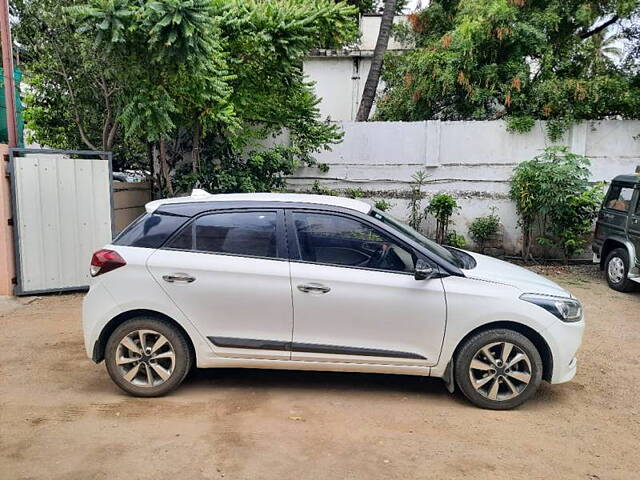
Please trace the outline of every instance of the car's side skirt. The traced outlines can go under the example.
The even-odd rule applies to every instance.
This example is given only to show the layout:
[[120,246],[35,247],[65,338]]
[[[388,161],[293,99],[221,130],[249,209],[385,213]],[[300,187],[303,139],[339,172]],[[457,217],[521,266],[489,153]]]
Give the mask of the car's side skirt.
[[251,339],[247,339],[227,337],[215,337],[211,336],[207,338],[216,346],[224,348],[244,348],[249,349],[272,350],[340,355],[346,355],[376,357],[383,357],[404,359],[427,360],[427,358],[416,353],[390,350],[365,348],[359,347],[350,347],[335,345],[315,344],[268,340]]

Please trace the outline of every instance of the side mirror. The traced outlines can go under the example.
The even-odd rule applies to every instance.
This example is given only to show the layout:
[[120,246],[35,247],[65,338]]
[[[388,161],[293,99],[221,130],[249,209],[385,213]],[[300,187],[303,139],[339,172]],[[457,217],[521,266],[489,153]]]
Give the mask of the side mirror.
[[432,278],[437,271],[433,268],[422,259],[418,259],[415,264],[414,275],[415,280],[424,280]]

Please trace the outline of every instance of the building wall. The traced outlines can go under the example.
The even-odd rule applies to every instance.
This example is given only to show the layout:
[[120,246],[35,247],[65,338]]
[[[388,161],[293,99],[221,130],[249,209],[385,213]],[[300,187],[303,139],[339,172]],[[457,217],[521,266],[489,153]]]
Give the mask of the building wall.
[[[319,56],[305,59],[303,67],[305,75],[315,83],[314,87],[316,95],[321,99],[319,106],[321,117],[337,121],[351,121],[355,119],[366,79],[368,75],[371,63],[371,57],[351,56]],[[384,88],[384,83],[380,81],[379,91]],[[371,114],[375,113],[375,103]]]
[[[360,24],[361,35],[359,43],[348,49],[339,51],[323,50],[314,52],[303,61],[303,70],[308,80],[315,82],[314,90],[320,99],[319,107],[322,118],[329,118],[335,121],[351,121],[355,119],[371,64],[371,59],[376,43],[382,17],[378,15],[368,15],[361,17]],[[403,50],[407,47],[391,37],[387,50]],[[393,22],[397,23],[404,21],[406,17],[398,15]],[[379,81],[378,92],[384,91],[384,82]],[[371,115],[375,114],[375,103]]]
[[[413,174],[423,168],[429,175],[429,183],[423,188],[428,197],[440,192],[445,192],[454,195],[463,209],[453,218],[453,229],[468,237],[468,226],[473,219],[488,212],[494,206],[504,225],[505,250],[513,254],[520,250],[521,238],[514,206],[509,197],[509,180],[515,167],[519,162],[530,159],[551,144],[545,135],[543,122],[538,122],[528,134],[507,133],[504,122],[428,122],[345,122],[341,124],[345,134],[343,142],[330,151],[317,154],[318,161],[329,165],[329,172],[323,173],[316,167],[302,168],[287,180],[293,191],[310,191],[315,181],[324,187],[341,191],[350,188],[359,188],[365,191],[369,199],[387,198],[393,205],[391,213],[400,218],[407,218],[408,193]],[[587,155],[591,161],[591,181],[608,181],[618,174],[631,173],[640,162],[640,121],[602,121],[580,123],[571,128],[557,144],[567,145],[576,153]],[[423,226],[428,232],[433,232],[433,219],[428,219]]]

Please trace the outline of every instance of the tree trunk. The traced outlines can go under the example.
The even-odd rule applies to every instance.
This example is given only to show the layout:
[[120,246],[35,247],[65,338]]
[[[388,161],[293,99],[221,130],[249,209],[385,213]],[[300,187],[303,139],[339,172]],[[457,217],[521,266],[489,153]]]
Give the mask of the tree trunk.
[[202,125],[197,119],[194,126],[192,141],[192,162],[193,174],[197,174],[200,162],[200,144],[202,129]]
[[149,167],[150,174],[149,178],[150,182],[150,187],[153,200],[159,197],[157,197],[155,185],[156,185],[155,171],[154,150],[154,146],[152,142],[147,142],[147,159]]
[[362,97],[356,117],[356,121],[367,121],[369,117],[374,101],[379,80],[381,73],[384,55],[387,49],[396,9],[397,0],[385,0],[383,13],[379,32],[372,59],[371,66],[365,84]]
[[169,196],[173,196],[173,188],[171,182],[170,174],[168,165],[167,161],[166,146],[166,140],[162,139],[164,140],[160,140],[159,157],[160,166],[166,192]]

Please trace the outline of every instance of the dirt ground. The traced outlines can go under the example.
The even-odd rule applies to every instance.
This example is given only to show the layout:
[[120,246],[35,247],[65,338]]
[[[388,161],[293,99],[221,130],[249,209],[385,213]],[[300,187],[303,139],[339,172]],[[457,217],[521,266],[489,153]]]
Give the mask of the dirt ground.
[[400,376],[244,370],[207,370],[191,374],[180,389],[167,398],[139,399],[126,396],[114,386],[102,365],[95,365],[84,356],[80,322],[81,295],[48,296],[5,310],[0,319],[0,478],[5,479],[346,479],[499,478],[522,479],[640,479],[640,293],[624,294],[611,291],[593,267],[546,268],[543,272],[571,290],[585,303],[588,326],[575,381],[552,387],[544,382],[536,398],[514,412],[483,411],[468,404],[459,393],[449,395],[440,380]]

